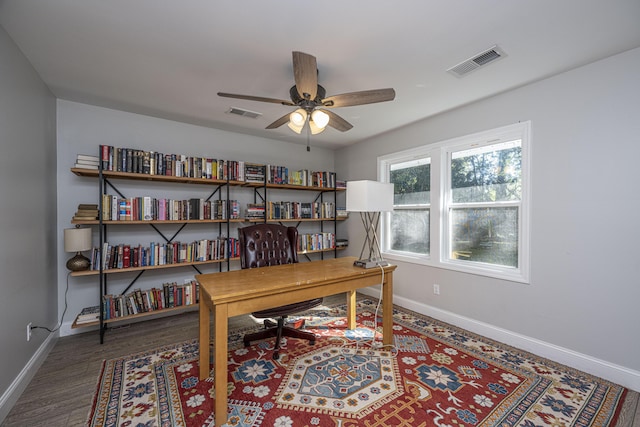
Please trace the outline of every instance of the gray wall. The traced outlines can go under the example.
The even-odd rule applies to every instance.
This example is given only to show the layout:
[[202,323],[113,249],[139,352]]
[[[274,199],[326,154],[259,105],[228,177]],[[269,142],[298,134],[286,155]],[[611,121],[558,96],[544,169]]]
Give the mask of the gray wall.
[[[498,338],[617,381],[640,390],[640,341],[637,330],[640,320],[640,264],[637,259],[640,230],[637,217],[640,210],[638,164],[640,157],[640,82],[640,49],[636,49],[429,119],[336,152],[337,173],[345,179],[376,179],[377,156],[527,120],[532,121],[532,142],[531,283],[527,285],[401,262],[397,270],[395,285],[396,302]],[[347,226],[353,256],[362,232],[354,220]],[[435,296],[432,292],[433,283],[440,283],[441,295]]]
[[[294,144],[239,134],[67,101],[58,100],[58,230],[71,227],[70,221],[79,203],[98,203],[99,188],[97,179],[79,177],[69,172],[78,153],[97,155],[100,144],[179,154],[196,155],[228,160],[237,160],[286,166],[291,169],[334,170],[334,151],[312,147],[308,153],[305,144]],[[148,182],[111,181],[127,196],[147,196],[182,199],[193,197],[207,197],[212,190],[210,186],[169,184]],[[98,304],[98,276],[71,277],[68,298],[69,308],[60,332],[61,336],[81,332],[86,332],[88,328],[70,329],[70,325],[81,308]],[[109,243],[147,244],[163,241],[148,225],[136,226],[110,226],[108,231]],[[186,279],[192,279],[196,271],[187,267],[145,272],[132,288],[161,287],[164,282],[175,281],[181,284]],[[190,224],[175,239],[186,243],[201,238],[216,238],[220,233],[237,238],[237,225],[232,225],[231,230],[218,230],[217,226]],[[63,239],[58,239],[58,306],[63,307],[67,271],[64,265],[70,254],[63,252]],[[270,200],[304,200],[316,198],[317,192],[270,192]],[[109,275],[109,293],[120,293],[136,275],[130,274]],[[230,199],[240,200],[243,212],[247,202],[253,202],[253,190],[246,188],[231,187]],[[173,235],[178,225],[160,225],[160,229],[168,236]],[[317,223],[306,223],[301,226],[301,231],[319,231]],[[200,267],[203,272],[215,272],[219,268],[217,264]],[[100,240],[95,227],[93,241],[96,246]],[[239,268],[239,263],[234,261],[230,268]],[[105,340],[109,343],[108,332]]]
[[[57,310],[56,297],[57,293],[56,224],[56,182],[55,127],[56,111],[55,100],[30,64],[4,30],[0,27],[0,200],[0,287],[2,294],[0,301],[0,341],[1,345],[0,390],[0,421],[6,415],[5,410],[21,391],[17,379],[35,372],[34,365],[49,335],[45,330],[34,330],[31,341],[26,342],[26,327],[27,323],[54,328],[56,324]],[[56,341],[52,336],[50,342]]]

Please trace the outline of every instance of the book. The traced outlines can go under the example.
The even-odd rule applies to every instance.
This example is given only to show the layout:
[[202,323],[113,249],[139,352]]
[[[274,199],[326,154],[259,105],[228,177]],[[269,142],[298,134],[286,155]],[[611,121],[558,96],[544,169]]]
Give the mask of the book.
[[98,156],[89,155],[83,154],[77,154],[77,160],[88,161],[97,163],[100,160]]
[[77,162],[74,164],[74,168],[87,169],[96,169],[96,170],[100,167],[97,165],[93,165],[78,163]]
[[83,308],[79,315],[77,316],[76,320],[76,324],[82,324],[97,321],[99,320],[100,308],[99,306],[92,306]]

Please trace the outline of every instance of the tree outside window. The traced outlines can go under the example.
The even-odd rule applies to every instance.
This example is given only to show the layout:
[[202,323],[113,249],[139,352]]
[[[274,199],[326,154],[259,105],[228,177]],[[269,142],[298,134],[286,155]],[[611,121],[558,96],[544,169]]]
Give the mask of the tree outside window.
[[429,157],[405,162],[397,163],[390,166],[390,182],[394,184],[394,210],[391,214],[390,219],[391,238],[389,244],[389,249],[393,251],[405,252],[428,256],[430,252],[430,174],[431,166]]
[[450,166],[451,176],[450,184],[451,194],[449,207],[450,229],[450,259],[468,262],[478,262],[518,268],[518,220],[522,191],[521,168],[521,140],[516,140],[452,153]]

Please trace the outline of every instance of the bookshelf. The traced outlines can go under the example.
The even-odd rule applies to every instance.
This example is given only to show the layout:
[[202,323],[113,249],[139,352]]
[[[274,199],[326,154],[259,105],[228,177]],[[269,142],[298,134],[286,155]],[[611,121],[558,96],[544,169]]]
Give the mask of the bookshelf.
[[[304,177],[304,181],[293,184],[284,181],[287,168],[247,163],[243,173],[236,174],[239,168],[244,168],[244,162],[219,161],[229,172],[216,168],[221,174],[219,178],[194,171],[204,171],[204,158],[197,166],[195,161],[188,176],[182,176],[138,171],[110,170],[115,167],[103,159],[97,168],[72,167],[71,172],[76,176],[97,180],[100,190],[99,215],[97,219],[71,219],[72,224],[98,227],[100,255],[92,254],[95,269],[72,272],[73,277],[99,276],[100,315],[98,320],[78,322],[78,318],[72,323],[72,328],[93,327],[98,326],[100,331],[100,342],[104,343],[104,336],[108,326],[114,322],[127,321],[162,314],[178,313],[198,307],[197,297],[187,305],[164,307],[160,305],[149,310],[133,313],[121,308],[117,316],[111,318],[105,314],[113,300],[126,296],[139,277],[145,272],[190,267],[200,274],[198,267],[216,265],[219,271],[231,269],[231,262],[239,260],[231,246],[235,244],[230,236],[231,226],[260,222],[274,222],[298,227],[302,224],[318,223],[320,229],[318,234],[299,234],[310,242],[320,242],[318,247],[300,242],[303,247],[297,252],[311,261],[311,256],[338,255],[338,251],[346,248],[335,246],[337,222],[347,219],[336,214],[337,194],[346,189],[336,186],[335,174],[323,172],[296,172]],[[127,181],[143,191],[146,182],[201,186],[209,196],[200,200],[221,200],[228,204],[231,187],[248,197],[253,196],[254,204],[264,206],[261,217],[253,218],[230,215],[231,208],[227,205],[224,218],[202,218],[202,208],[198,219],[188,216],[177,218],[160,217],[155,211],[150,219],[141,219],[132,214],[123,216],[111,204],[108,193],[114,191],[119,195],[118,200],[126,199],[115,183]],[[122,265],[107,265],[105,259],[108,230],[131,226],[149,226],[171,244],[184,227],[189,223],[209,230],[208,226],[217,227],[220,235],[226,236],[226,253],[213,259],[189,259],[178,262],[155,263]],[[292,217],[273,216],[265,208],[274,202],[269,201],[270,193],[275,191],[294,194],[298,191],[313,192],[315,198],[313,202],[299,202],[317,206],[323,213],[311,218],[304,218],[297,214]],[[133,279],[120,295],[112,296],[109,292],[109,277],[125,277],[124,274],[134,275]],[[179,230],[168,239],[157,229],[159,225],[174,224]],[[232,174],[232,163],[236,173]],[[133,244],[130,249],[133,258]]]

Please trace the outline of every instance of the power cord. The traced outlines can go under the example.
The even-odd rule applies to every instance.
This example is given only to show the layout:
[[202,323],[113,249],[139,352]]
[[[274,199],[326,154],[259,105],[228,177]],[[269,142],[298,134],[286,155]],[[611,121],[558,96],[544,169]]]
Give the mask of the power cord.
[[62,325],[63,320],[67,310],[68,305],[67,302],[67,297],[69,286],[69,278],[72,272],[68,272],[66,280],[65,298],[64,299],[65,303],[64,308],[62,315],[58,324],[55,328],[51,329],[43,326],[33,326],[33,324],[30,328],[31,330],[38,329],[43,329],[51,333],[58,331]]
[[[380,293],[374,314],[374,323],[372,332],[372,336],[370,340],[362,339],[362,345],[366,345],[368,343],[369,348],[378,350],[383,349],[388,349],[391,353],[391,357],[396,357],[398,353],[397,347],[393,344],[383,344],[376,341],[377,322],[378,314],[380,308],[383,295],[384,278],[385,274],[384,267],[381,262],[377,264],[380,269],[382,275],[380,285]],[[356,340],[355,347],[356,352],[360,348],[361,342]],[[349,343],[345,342],[342,347],[347,347]]]

